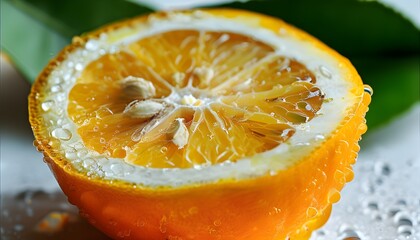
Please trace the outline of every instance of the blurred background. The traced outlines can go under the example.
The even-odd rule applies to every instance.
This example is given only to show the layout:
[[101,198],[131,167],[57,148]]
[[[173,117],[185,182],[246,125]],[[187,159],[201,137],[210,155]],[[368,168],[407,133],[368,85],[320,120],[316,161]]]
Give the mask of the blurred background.
[[[346,48],[349,44],[341,46],[339,42],[331,41],[331,46],[335,44],[340,52],[351,54],[350,58],[362,75],[366,74],[368,80],[375,79],[379,82],[367,82],[374,87],[373,101],[368,118],[370,130],[361,143],[362,148],[355,169],[355,179],[344,188],[341,201],[334,205],[332,215],[326,225],[313,234],[312,239],[420,239],[420,174],[420,110],[418,85],[420,70],[418,50],[420,43],[411,53],[403,31],[386,46],[387,38],[373,43],[383,47],[369,51],[369,38],[363,39],[362,48]],[[12,11],[1,0],[1,39],[2,43],[0,92],[1,118],[0,162],[1,166],[1,239],[108,239],[78,216],[77,209],[67,203],[66,197],[62,194],[52,174],[42,160],[42,155],[32,146],[33,136],[28,122],[27,105],[27,96],[30,90],[32,73],[4,53],[3,44],[8,41],[7,31],[17,23],[6,21],[6,16]],[[382,28],[393,31],[392,21],[403,21],[408,18],[418,30],[414,32],[419,38],[420,14],[420,2],[416,0],[383,0],[382,2],[404,16],[391,21],[385,17]],[[221,0],[155,1],[149,0],[137,1],[151,8],[160,9],[183,8],[205,4],[220,4],[228,2]],[[303,18],[302,25],[291,16],[290,21],[330,44],[329,36],[339,36],[339,32],[332,31],[324,37],[324,31],[307,25],[317,13],[307,13],[307,19]],[[357,19],[364,17],[363,13],[349,11],[338,14],[351,20],[345,21],[357,35]],[[52,220],[59,232],[40,232],[36,230],[42,220]],[[30,39],[15,39],[22,44],[29,44]],[[258,5],[257,11],[265,12],[264,5]],[[45,58],[52,57],[55,53],[51,50]],[[382,11],[386,11],[381,8],[377,16],[382,17]],[[312,8],[306,6],[308,11],[317,11]],[[295,3],[284,1],[288,6]],[[42,4],[49,1],[34,1]],[[69,219],[65,225],[63,219]],[[388,35],[396,35],[391,31]],[[40,62],[41,67],[46,63]],[[129,14],[136,15],[135,11]]]

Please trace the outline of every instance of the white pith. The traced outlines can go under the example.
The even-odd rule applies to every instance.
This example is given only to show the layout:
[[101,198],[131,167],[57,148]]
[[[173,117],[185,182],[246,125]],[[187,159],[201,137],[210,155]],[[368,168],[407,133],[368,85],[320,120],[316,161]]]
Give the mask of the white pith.
[[[275,174],[300,160],[325,141],[324,136],[329,136],[338,126],[347,113],[347,109],[354,104],[358,96],[353,95],[350,91],[353,87],[350,81],[346,80],[348,73],[335,58],[316,48],[313,44],[291,37],[283,28],[275,32],[258,27],[258,21],[254,19],[227,19],[200,12],[200,14],[191,14],[175,13],[166,18],[151,18],[146,22],[119,29],[106,34],[102,34],[100,38],[90,40],[83,48],[73,51],[50,75],[45,89],[50,92],[47,100],[54,100],[54,106],[43,114],[49,133],[58,128],[67,129],[73,134],[70,140],[60,140],[60,146],[67,159],[78,169],[92,176],[100,176],[107,179],[124,181],[147,186],[179,186],[197,183],[217,181],[223,179],[244,179],[269,174]],[[297,60],[306,66],[317,78],[316,84],[330,101],[324,102],[316,117],[309,122],[297,125],[292,125],[296,130],[294,135],[274,149],[249,157],[241,159],[236,162],[228,162],[207,166],[198,166],[186,169],[176,168],[166,169],[148,168],[131,164],[121,159],[115,159],[87,149],[77,132],[77,126],[72,122],[67,114],[68,95],[77,78],[88,63],[107,53],[116,52],[127,44],[157,33],[178,29],[190,29],[208,31],[224,31],[250,36],[275,48],[278,55]],[[76,154],[81,152],[85,154]]]

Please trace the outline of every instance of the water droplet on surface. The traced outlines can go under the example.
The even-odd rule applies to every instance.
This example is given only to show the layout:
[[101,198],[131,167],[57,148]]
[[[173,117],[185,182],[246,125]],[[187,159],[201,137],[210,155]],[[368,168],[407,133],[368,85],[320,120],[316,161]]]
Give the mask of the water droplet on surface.
[[413,225],[413,221],[409,213],[404,211],[399,211],[401,212],[396,213],[393,220],[394,220],[394,223],[398,226],[408,226],[412,227]]
[[62,128],[57,128],[52,131],[51,134],[54,138],[61,140],[66,141],[70,140],[72,136],[72,134],[68,129]]
[[374,167],[374,171],[376,175],[381,176],[389,176],[391,172],[391,169],[389,165],[385,163],[379,161],[375,163]]
[[397,228],[397,231],[400,236],[407,237],[412,235],[413,231],[412,227],[410,226],[402,225]]
[[339,230],[339,235],[338,239],[343,240],[360,240],[360,237],[358,233],[351,227],[347,225],[342,225]]

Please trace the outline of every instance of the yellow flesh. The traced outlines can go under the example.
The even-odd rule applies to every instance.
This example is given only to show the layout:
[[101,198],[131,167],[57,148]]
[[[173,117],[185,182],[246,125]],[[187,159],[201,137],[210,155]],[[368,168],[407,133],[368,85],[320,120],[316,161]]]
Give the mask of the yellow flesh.
[[[288,139],[294,132],[292,125],[310,121],[320,108],[324,97],[320,89],[315,85],[316,81],[315,76],[301,64],[294,60],[275,55],[272,47],[248,37],[233,33],[201,32],[190,30],[179,30],[154,35],[135,42],[115,54],[107,54],[89,64],[84,70],[71,91],[69,97],[68,114],[78,127],[78,132],[87,147],[101,153],[117,158],[124,158],[128,161],[138,165],[156,168],[187,168],[203,164],[213,164],[228,161],[233,161],[272,149]],[[125,96],[119,81],[129,76],[140,77],[153,83],[156,90],[156,98],[165,98],[176,92],[181,97],[190,95],[201,101],[194,105],[179,101],[176,107],[168,107],[160,115],[150,119],[133,118],[123,114],[125,107],[136,98]],[[174,121],[182,117],[189,132],[188,144],[181,148],[175,144],[166,134]],[[132,141],[132,135],[153,123],[157,126],[147,132],[139,141]],[[197,74],[197,69],[205,69],[211,78]]]

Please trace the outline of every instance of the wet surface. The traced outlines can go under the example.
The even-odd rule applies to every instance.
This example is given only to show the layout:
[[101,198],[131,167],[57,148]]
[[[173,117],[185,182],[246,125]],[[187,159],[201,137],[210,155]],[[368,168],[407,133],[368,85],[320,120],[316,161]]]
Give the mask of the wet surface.
[[14,195],[6,195],[1,197],[2,204],[1,217],[1,239],[8,240],[28,239],[37,240],[61,239],[63,240],[78,239],[82,238],[92,240],[105,240],[110,239],[90,225],[78,215],[78,210],[67,202],[67,198],[60,192],[47,193],[41,190],[28,190]]

